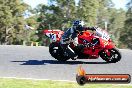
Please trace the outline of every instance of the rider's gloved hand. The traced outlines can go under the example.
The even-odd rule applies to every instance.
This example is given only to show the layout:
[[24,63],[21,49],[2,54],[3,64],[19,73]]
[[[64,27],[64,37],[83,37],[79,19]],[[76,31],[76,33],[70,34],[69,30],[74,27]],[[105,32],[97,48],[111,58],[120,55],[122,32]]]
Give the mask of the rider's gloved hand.
[[96,27],[88,27],[90,30],[95,31],[96,29]]

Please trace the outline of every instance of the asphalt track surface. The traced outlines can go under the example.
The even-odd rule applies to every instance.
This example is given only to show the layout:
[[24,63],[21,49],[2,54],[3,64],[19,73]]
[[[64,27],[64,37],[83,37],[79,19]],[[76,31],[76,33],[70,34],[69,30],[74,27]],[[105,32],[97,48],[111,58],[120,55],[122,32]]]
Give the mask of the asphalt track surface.
[[26,78],[43,79],[60,80],[64,80],[75,81],[76,79],[76,75],[78,66],[82,63],[82,67],[86,70],[86,73],[91,74],[128,74],[132,75],[132,50],[120,49],[121,54],[122,52],[122,60],[116,63],[107,63],[100,58],[93,60],[94,59],[75,60],[77,61],[70,60],[64,63],[65,62],[59,62],[50,56],[49,52],[48,51],[48,47],[44,47],[42,46],[38,47],[32,46],[34,47],[28,46],[8,46],[4,45],[6,46],[0,46],[0,77],[9,77]]

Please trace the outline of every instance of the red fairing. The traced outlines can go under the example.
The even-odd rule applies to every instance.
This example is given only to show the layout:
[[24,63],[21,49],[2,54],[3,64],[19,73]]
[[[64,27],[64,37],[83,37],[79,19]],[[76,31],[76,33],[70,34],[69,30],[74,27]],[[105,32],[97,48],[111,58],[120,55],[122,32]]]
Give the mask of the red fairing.
[[47,29],[43,31],[43,34],[50,33],[61,34],[65,33],[63,31],[59,30],[49,30]]
[[[84,47],[84,52],[82,53],[90,55],[91,60],[92,59],[95,59],[99,57],[98,52],[101,50],[97,49],[95,50],[96,47],[86,47],[85,49]],[[83,34],[78,36],[79,43],[82,44],[86,44],[82,41],[84,40],[88,40],[86,41],[91,42],[94,37],[90,32],[86,31],[84,32],[83,33]]]
[[99,38],[100,44],[101,47],[105,49],[110,49],[115,48],[115,44],[113,42],[108,40],[109,41],[104,40],[101,38]]
[[95,36],[89,32],[87,31],[86,30],[83,34],[78,36],[78,40],[80,44],[86,44],[82,41],[85,40],[86,40],[91,43],[92,43],[93,38],[94,39],[98,39],[99,42],[100,43],[94,46],[84,48],[84,54],[86,54],[90,55],[91,60],[92,59],[95,59],[99,57],[99,52],[102,50],[108,49],[106,50],[110,49],[115,48],[115,46],[112,42],[108,41],[105,40],[100,37],[96,36]]

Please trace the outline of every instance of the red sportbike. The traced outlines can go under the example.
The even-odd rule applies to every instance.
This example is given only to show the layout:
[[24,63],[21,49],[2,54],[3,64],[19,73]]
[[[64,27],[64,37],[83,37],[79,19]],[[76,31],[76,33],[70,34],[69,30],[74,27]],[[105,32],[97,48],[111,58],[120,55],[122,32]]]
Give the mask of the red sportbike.
[[[94,33],[90,33],[89,31],[85,31],[81,33],[78,36],[78,40],[79,44],[83,45],[83,47],[77,47],[73,45],[75,44],[71,43],[67,46],[70,47],[74,50],[78,57],[78,59],[98,59],[99,57],[99,56],[104,60],[107,62],[111,63],[115,63],[121,60],[121,55],[119,51],[116,47],[114,43],[112,42],[110,38],[108,40],[104,39],[108,36],[105,36],[109,33],[103,33],[104,35],[100,37],[99,36],[95,36]],[[51,55],[53,57],[59,61],[66,61],[70,59],[72,57],[66,56],[64,55],[64,51],[61,45],[60,46],[60,42],[61,36],[62,36],[64,32],[60,30],[44,30],[44,34],[50,38],[52,40],[50,45],[49,46],[49,52]]]

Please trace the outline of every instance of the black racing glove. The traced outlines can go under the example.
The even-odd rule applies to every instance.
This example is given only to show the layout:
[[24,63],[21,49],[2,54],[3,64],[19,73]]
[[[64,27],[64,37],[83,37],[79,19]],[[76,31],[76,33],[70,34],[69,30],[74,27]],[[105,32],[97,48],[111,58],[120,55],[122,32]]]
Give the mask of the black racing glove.
[[97,29],[94,27],[84,27],[85,32],[86,30],[90,30],[95,31]]
[[89,27],[90,30],[95,31],[96,29],[96,27]]

